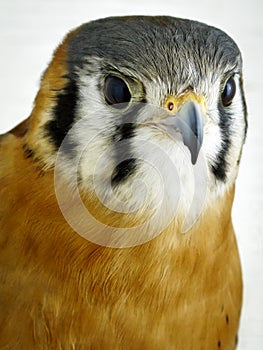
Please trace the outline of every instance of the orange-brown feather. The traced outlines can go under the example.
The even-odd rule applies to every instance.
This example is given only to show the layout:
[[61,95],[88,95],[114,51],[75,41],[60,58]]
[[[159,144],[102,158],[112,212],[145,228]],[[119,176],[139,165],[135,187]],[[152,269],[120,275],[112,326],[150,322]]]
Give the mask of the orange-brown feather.
[[[61,213],[55,197],[53,171],[49,170],[40,172],[32,157],[25,157],[23,138],[8,134],[0,138],[0,228],[0,349],[145,349],[216,349],[220,346],[225,349],[234,349],[239,320],[242,295],[242,285],[239,258],[231,221],[231,210],[234,188],[219,200],[216,207],[208,208],[196,225],[186,234],[181,234],[176,220],[160,235],[153,240],[140,246],[122,249],[116,249],[99,246],[87,241],[72,230]],[[108,224],[116,225],[114,214]]]

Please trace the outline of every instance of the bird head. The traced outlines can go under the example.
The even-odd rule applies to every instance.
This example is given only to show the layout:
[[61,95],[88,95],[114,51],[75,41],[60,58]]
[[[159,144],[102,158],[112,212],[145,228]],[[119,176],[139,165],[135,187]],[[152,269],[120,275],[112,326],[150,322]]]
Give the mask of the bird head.
[[242,84],[242,63],[240,51],[234,41],[221,30],[198,22],[168,17],[113,17],[87,23],[69,33],[57,50],[42,79],[41,85],[29,123],[29,129],[25,136],[28,146],[47,169],[57,168],[69,181],[73,181],[88,198],[92,198],[94,208],[99,202],[105,210],[106,216],[126,217],[126,222],[150,216],[162,207],[161,213],[150,226],[158,227],[158,232],[175,217],[191,217],[188,225],[192,225],[205,208],[213,206],[217,199],[225,195],[234,185],[247,128],[246,107]]

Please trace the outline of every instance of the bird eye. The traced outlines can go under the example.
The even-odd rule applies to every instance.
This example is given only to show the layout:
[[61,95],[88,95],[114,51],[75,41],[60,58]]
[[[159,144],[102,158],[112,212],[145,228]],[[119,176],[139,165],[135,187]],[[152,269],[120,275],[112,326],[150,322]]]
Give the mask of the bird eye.
[[109,105],[113,105],[117,107],[121,107],[121,108],[125,107],[124,105],[118,106],[118,104],[122,104],[130,102],[131,98],[131,95],[129,89],[127,85],[122,79],[112,75],[108,75],[110,76],[107,76],[105,81],[104,92],[106,101]]
[[224,107],[226,107],[230,105],[235,95],[236,91],[236,86],[235,81],[233,77],[230,77],[227,81],[225,85],[224,89],[221,95],[222,102]]

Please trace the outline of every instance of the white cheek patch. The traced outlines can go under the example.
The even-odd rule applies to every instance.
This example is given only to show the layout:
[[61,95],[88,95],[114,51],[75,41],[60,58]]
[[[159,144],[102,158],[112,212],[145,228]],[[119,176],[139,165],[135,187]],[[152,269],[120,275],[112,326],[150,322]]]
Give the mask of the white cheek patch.
[[202,151],[203,151],[207,158],[208,163],[213,164],[216,160],[218,154],[222,146],[222,140],[218,123],[215,123],[211,120],[210,120],[208,116],[204,129],[204,139],[202,147]]
[[[154,233],[158,227],[163,228],[179,215],[183,222],[182,231],[185,232],[189,230],[201,214],[205,203],[207,188],[207,168],[202,154],[194,168],[191,162],[190,152],[183,144],[181,137],[178,133],[178,140],[171,140],[160,131],[153,130],[148,126],[139,124],[135,128],[135,135],[130,139],[117,142],[119,146],[125,148],[128,142],[131,150],[131,155],[136,161],[136,166],[133,174],[116,186],[112,185],[111,179],[117,165],[116,146],[113,141],[114,129],[103,129],[99,131],[90,123],[91,118],[85,118],[76,123],[71,131],[71,137],[78,141],[77,153],[79,159],[77,164],[71,164],[76,167],[81,179],[81,187],[88,191],[94,191],[101,202],[109,209],[122,213],[140,212],[142,216],[150,219],[155,216],[151,223],[155,228]],[[101,110],[96,119],[102,121]]]
[[[103,184],[109,173],[112,173],[115,165],[114,154],[114,147],[112,139],[116,126],[116,117],[104,103],[103,103],[101,94],[97,88],[98,76],[88,76],[82,75],[81,81],[82,83],[80,88],[81,102],[78,109],[78,114],[77,123],[72,131],[73,137],[76,141],[78,145],[77,150],[78,155],[81,155],[79,166],[79,170],[84,186],[88,187],[95,174],[95,172]],[[103,168],[98,170],[97,166],[105,153],[107,151],[107,161],[103,163]]]
[[191,160],[190,153],[187,147],[185,147],[179,134],[178,140],[172,140],[157,132],[147,127],[139,129],[133,141],[132,146],[137,157],[141,159],[141,165],[138,171],[138,174],[144,183],[147,189],[149,198],[151,198],[150,205],[157,206],[161,203],[166,209],[162,217],[163,221],[169,218],[178,216],[184,219],[182,230],[187,231],[194,223],[204,208],[207,194],[207,180],[208,176],[206,163],[203,155],[201,154],[195,166],[192,165]]

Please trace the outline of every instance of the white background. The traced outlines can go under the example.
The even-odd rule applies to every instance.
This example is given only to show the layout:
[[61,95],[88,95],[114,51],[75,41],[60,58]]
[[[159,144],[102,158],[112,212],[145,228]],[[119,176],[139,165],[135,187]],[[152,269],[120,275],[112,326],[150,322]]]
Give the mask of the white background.
[[263,350],[263,208],[263,144],[262,140],[263,124],[263,115],[262,111],[263,93],[263,0],[216,0],[163,0],[159,1],[153,0],[107,0],[94,1],[85,0],[0,0],[0,101],[1,105],[0,120],[0,133],[4,133],[30,114],[33,100],[38,89],[40,76],[51,58],[51,54],[66,32],[84,22],[101,17],[113,15],[135,14],[168,15],[199,20],[223,29],[235,39],[243,53],[244,63],[244,76],[249,115],[249,129],[247,141],[245,146],[237,185],[233,216],[243,266],[244,288],[244,299],[240,331],[239,350]]

